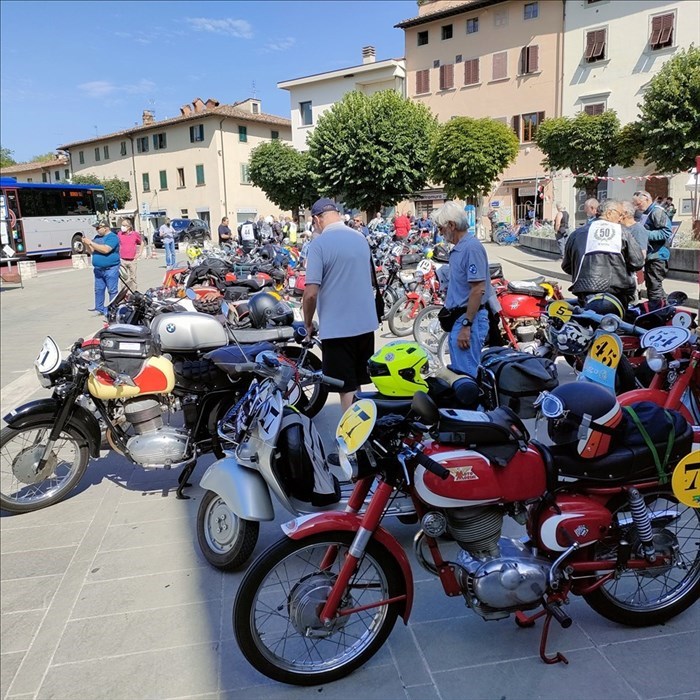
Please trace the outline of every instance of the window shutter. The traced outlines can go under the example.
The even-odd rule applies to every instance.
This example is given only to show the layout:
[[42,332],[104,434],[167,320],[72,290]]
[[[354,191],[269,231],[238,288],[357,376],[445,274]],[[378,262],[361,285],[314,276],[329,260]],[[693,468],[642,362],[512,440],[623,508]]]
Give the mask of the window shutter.
[[539,69],[538,60],[539,62],[539,48],[537,44],[532,46],[528,47],[528,72],[537,72]]
[[503,79],[503,78],[507,77],[507,52],[501,52],[499,53],[493,54],[493,80]]
[[663,45],[671,42],[674,22],[674,15],[675,14],[672,13],[661,16],[662,23],[660,38],[659,43]]
[[527,67],[527,47],[523,47],[521,50],[520,55],[518,72],[520,76],[528,72]]
[[592,31],[587,33],[585,55],[585,59],[589,61],[592,57],[595,44],[596,32]]
[[454,64],[447,64],[440,67],[440,89],[444,90],[453,88],[454,84]]
[[593,50],[593,59],[603,58],[605,53],[606,34],[606,30],[599,30],[595,32],[595,44]]
[[658,16],[653,18],[652,19],[651,33],[650,40],[650,46],[656,46],[660,43],[660,39],[663,26],[664,16]]
[[465,61],[465,72],[464,85],[471,85],[479,83],[480,78],[479,73],[479,58],[475,59],[472,59]]
[[546,112],[542,111],[537,113],[537,124],[538,128],[541,125],[545,118],[545,113]]
[[520,115],[514,115],[512,119],[512,126],[513,130],[518,138],[519,142],[521,139],[521,129],[520,125],[521,119]]

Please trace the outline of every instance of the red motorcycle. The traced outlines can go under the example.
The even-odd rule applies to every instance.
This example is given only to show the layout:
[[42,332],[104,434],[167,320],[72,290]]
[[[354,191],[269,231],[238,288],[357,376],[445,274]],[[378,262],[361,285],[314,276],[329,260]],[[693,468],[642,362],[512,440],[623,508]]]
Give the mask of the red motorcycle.
[[[381,524],[387,507],[400,491],[411,497],[421,525],[413,543],[417,561],[440,580],[446,596],[462,596],[467,606],[487,621],[515,615],[517,625],[528,628],[544,616],[539,653],[545,663],[567,662],[563,654],[546,655],[546,643],[552,617],[565,629],[573,623],[563,608],[571,595],[580,595],[599,615],[630,626],[659,625],[690,607],[700,595],[700,510],[683,504],[659,475],[649,446],[622,446],[610,448],[613,426],[626,426],[620,406],[605,388],[571,383],[543,396],[542,412],[550,417],[550,438],[567,431],[585,444],[545,446],[531,440],[520,418],[504,407],[486,413],[437,408],[425,394],[417,393],[412,404],[414,419],[391,416],[378,417],[372,401],[359,401],[343,415],[336,434],[342,468],[358,480],[345,511],[302,516],[282,526],[286,536],[263,553],[246,573],[234,603],[234,629],[241,652],[258,671],[280,682],[314,686],[344,677],[366,662],[383,646],[399,614],[407,624],[415,595],[411,565],[400,543]],[[671,414],[677,436],[667,452],[672,466],[691,451],[692,428],[677,414]],[[500,536],[506,515],[527,527],[527,537],[515,539]],[[600,411],[591,409],[593,401],[604,404]],[[668,446],[660,440],[659,453]]]

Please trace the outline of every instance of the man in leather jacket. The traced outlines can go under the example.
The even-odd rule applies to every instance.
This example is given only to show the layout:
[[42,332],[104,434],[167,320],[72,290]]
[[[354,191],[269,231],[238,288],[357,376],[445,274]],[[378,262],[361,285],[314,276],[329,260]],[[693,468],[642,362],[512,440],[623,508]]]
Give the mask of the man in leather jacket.
[[636,240],[619,224],[622,208],[621,202],[609,200],[602,205],[601,217],[589,222],[577,229],[570,235],[565,247],[562,263],[562,270],[572,275],[573,284],[569,288],[578,298],[581,303],[585,303],[586,297],[592,294],[607,292],[614,294],[626,308],[635,295],[636,287],[634,272],[644,266],[644,255]]

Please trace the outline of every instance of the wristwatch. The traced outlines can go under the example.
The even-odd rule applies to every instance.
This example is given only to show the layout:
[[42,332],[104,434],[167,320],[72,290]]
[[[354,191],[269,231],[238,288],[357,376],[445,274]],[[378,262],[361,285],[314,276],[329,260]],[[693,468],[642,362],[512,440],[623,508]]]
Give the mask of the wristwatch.
[[468,327],[472,326],[472,321],[466,318],[461,321],[461,325],[464,327]]

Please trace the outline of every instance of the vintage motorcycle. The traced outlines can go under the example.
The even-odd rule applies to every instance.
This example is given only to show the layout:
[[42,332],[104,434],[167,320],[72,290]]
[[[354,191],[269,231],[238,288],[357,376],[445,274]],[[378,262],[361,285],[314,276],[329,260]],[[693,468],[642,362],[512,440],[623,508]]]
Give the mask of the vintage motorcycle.
[[[568,446],[549,448],[530,440],[523,423],[511,410],[501,408],[485,413],[438,410],[425,394],[418,393],[413,402],[414,420],[393,416],[378,417],[371,401],[356,402],[343,416],[336,432],[343,468],[358,480],[345,511],[303,516],[283,525],[284,537],[254,561],[241,582],[234,604],[234,632],[243,655],[260,672],[277,681],[301,685],[316,685],[342,678],[369,660],[384,644],[399,615],[408,622],[414,597],[412,567],[400,543],[381,525],[385,510],[397,493],[410,493],[421,523],[413,545],[418,562],[439,579],[447,596],[463,596],[467,606],[487,621],[515,615],[517,624],[526,627],[545,617],[539,654],[547,664],[567,660],[559,653],[551,657],[544,652],[552,617],[565,628],[573,624],[563,607],[570,595],[580,595],[600,614],[621,624],[640,626],[663,623],[692,605],[700,593],[700,510],[685,505],[659,477],[648,447],[619,447],[595,459],[586,459]],[[584,400],[616,401],[604,388],[572,383],[542,397],[542,411],[561,429],[570,430],[573,411],[561,408],[569,387],[585,392]],[[586,449],[612,438],[595,427],[606,428],[622,411],[618,404],[616,410],[589,423],[580,415]],[[691,451],[693,429],[676,413],[677,436],[669,452],[672,465]],[[506,515],[527,526],[527,537],[516,539],[500,536]],[[457,545],[459,550],[454,559],[443,556],[444,548]],[[379,480],[364,513],[360,514],[375,478]]]

